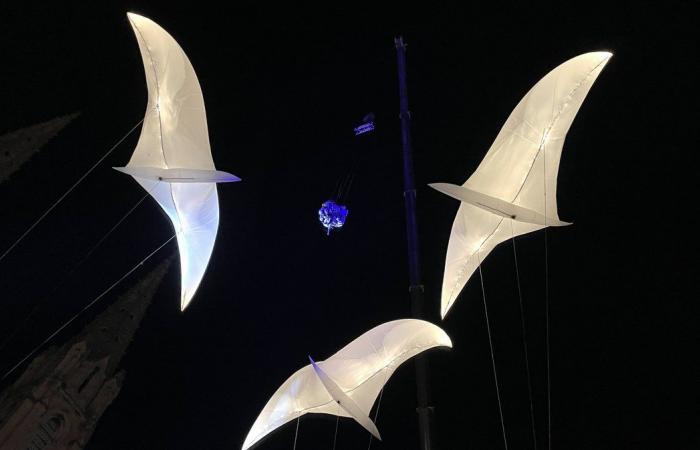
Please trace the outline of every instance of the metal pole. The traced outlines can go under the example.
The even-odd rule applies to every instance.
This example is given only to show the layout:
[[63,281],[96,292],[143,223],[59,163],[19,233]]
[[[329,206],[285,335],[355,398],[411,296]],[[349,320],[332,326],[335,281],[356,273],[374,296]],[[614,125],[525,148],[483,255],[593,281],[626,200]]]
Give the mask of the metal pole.
[[[400,107],[401,132],[403,152],[404,196],[406,215],[406,227],[408,254],[411,309],[413,317],[423,320],[424,287],[421,283],[420,274],[416,208],[416,191],[414,181],[412,153],[410,130],[410,112],[408,106],[408,100],[406,66],[406,46],[401,36],[394,39],[397,55]],[[420,450],[432,450],[432,407],[428,406],[427,362],[425,356],[420,355],[415,358],[417,393],[417,409],[419,426]]]

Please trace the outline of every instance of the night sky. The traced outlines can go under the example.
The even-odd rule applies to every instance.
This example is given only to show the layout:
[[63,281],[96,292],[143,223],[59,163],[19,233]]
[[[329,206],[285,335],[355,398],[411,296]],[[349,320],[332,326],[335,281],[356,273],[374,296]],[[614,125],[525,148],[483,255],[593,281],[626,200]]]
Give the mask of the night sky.
[[[447,242],[458,203],[426,186],[430,182],[463,183],[479,163],[516,103],[546,72],[575,55],[602,49],[615,54],[592,88],[567,136],[559,174],[559,216],[574,226],[548,230],[552,351],[552,449],[692,449],[700,447],[697,407],[697,290],[696,235],[697,174],[692,169],[697,154],[697,19],[685,1],[660,11],[636,2],[601,5],[575,3],[485,7],[398,6],[393,10],[368,2],[345,2],[343,7],[248,6],[235,2],[223,9],[198,2],[176,6],[171,2],[93,2],[46,5],[3,2],[0,6],[0,134],[78,110],[82,114],[1,188],[0,251],[8,247],[47,207],[143,117],[146,101],[145,77],[137,43],[125,15],[128,10],[150,17],[171,33],[187,53],[198,74],[205,99],[212,150],[217,167],[240,176],[243,182],[219,186],[221,221],[215,250],[201,287],[185,314],[179,312],[179,270],[170,269],[121,366],[128,371],[123,390],[100,421],[88,449],[238,449],[261,409],[279,385],[311,356],[322,360],[377,324],[411,315],[409,307],[394,36],[402,33],[408,45],[408,68],[423,273],[429,317],[453,338],[454,350],[429,352],[431,394],[436,411],[437,446],[441,449],[503,449],[480,287],[474,275],[444,323],[438,321],[439,297]],[[109,167],[126,165],[139,135],[135,132],[0,264],[0,340],[20,329],[0,352],[1,367],[9,367],[172,234],[172,226],[154,201],[145,202],[79,267],[87,251],[145,194],[137,182]],[[482,264],[510,449],[532,449],[512,245],[504,242]],[[545,449],[544,232],[516,238],[534,380],[539,449]],[[385,440],[371,448],[417,449],[414,370],[409,362],[387,383],[377,424]],[[331,196],[337,182],[351,171],[356,175],[347,202],[350,212],[345,229],[327,237],[317,221],[318,206]],[[331,449],[335,418],[308,415],[302,418],[297,449]],[[54,340],[62,343],[156,264],[177,251],[173,242]],[[351,420],[340,420],[337,449],[366,448],[369,434]],[[260,449],[291,449],[295,429],[292,423],[274,432]],[[376,133],[356,139],[351,131],[368,111],[376,114]]]

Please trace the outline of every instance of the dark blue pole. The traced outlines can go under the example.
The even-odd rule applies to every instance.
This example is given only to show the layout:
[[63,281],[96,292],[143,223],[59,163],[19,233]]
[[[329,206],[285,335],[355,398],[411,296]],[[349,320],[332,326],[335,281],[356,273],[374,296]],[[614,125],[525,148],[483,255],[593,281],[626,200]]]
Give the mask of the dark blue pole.
[[[402,146],[403,150],[404,197],[406,216],[406,227],[409,269],[409,293],[411,301],[411,310],[414,318],[423,319],[423,307],[424,287],[421,283],[416,212],[416,193],[414,177],[410,129],[410,112],[408,106],[408,99],[406,65],[406,46],[401,36],[394,39],[397,52],[397,59],[400,103],[400,111]],[[417,409],[419,425],[420,450],[432,450],[432,408],[428,404],[427,362],[425,356],[420,355],[415,358],[417,393]]]

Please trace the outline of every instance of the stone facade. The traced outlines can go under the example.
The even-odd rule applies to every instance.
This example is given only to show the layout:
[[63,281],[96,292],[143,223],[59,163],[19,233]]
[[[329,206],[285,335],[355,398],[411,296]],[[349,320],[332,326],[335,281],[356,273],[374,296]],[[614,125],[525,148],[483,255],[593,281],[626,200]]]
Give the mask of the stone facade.
[[101,415],[119,393],[124,377],[124,371],[117,371],[117,367],[129,344],[169,265],[169,259],[158,266],[85,327],[81,333],[62,346],[50,348],[35,358],[18,380],[0,396],[0,450],[74,450],[83,449],[90,438]]

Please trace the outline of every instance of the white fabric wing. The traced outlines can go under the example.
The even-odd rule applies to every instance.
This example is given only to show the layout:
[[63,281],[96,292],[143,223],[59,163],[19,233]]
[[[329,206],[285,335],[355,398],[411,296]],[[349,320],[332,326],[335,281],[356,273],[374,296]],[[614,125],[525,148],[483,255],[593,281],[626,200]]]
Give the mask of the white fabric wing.
[[[564,139],[585,97],[612,54],[607,52],[592,52],[575,57],[554,69],[538,82],[520,101],[507,120],[478,168],[464,184],[465,188],[526,208],[547,217],[547,223],[559,222],[556,198],[557,177]],[[543,225],[513,221],[468,203],[462,202],[454,222],[448,246],[441,300],[441,314],[443,319],[468,280],[479,265],[495,246],[511,237],[542,229]]]
[[[398,366],[415,355],[434,347],[452,347],[451,340],[443,330],[429,322],[413,319],[404,319],[385,323],[376,327],[360,336],[328,359],[317,364],[359,407],[367,417],[380,391]],[[243,444],[243,450],[248,449],[273,430],[302,415],[309,413],[321,413],[346,417],[350,415],[337,405],[311,366],[307,365],[292,375],[273,395],[257,418]]]
[[219,218],[218,198],[216,184],[212,183],[166,183],[137,177],[133,178],[153,196],[169,217],[175,230],[180,255],[181,275],[181,310],[185,309],[193,297],[205,273],[213,248],[218,228]]
[[[168,169],[192,169],[213,171],[215,167],[211,155],[203,97],[196,74],[186,55],[173,38],[157,24],[149,19],[129,12],[128,17],[137,39],[144,65],[148,90],[148,104],[139,141],[126,168],[134,168],[134,172],[149,172],[149,168]],[[184,310],[194,295],[202,279],[212,253],[218,228],[219,216],[217,189],[215,183],[169,183],[132,175],[157,201],[170,218],[176,233],[180,255],[181,273],[181,309]]]
[[376,426],[361,407],[349,396],[315,363],[311,357],[309,357],[313,369],[324,386],[326,390],[330,395],[335,403],[352,417],[376,438],[381,440],[380,434]]
[[129,12],[127,15],[137,39],[144,66],[148,90],[148,103],[139,141],[130,161],[127,166],[169,168],[206,169],[215,169],[211,153],[204,102],[197,76],[187,56],[175,40],[168,33],[152,20]]

